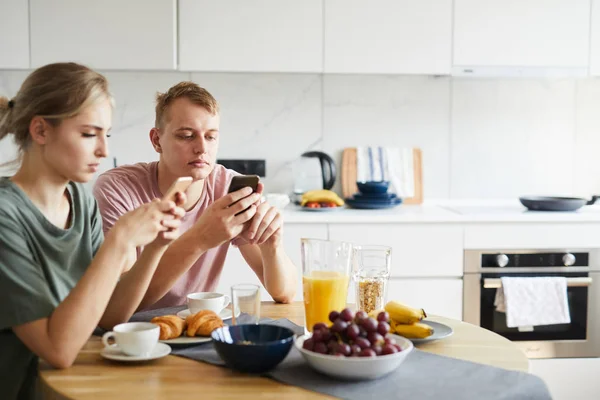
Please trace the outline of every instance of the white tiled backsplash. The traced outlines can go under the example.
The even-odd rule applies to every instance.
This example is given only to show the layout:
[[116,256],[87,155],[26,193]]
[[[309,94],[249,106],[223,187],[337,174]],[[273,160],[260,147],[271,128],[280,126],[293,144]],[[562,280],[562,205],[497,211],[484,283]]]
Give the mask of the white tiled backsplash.
[[[292,183],[291,162],[307,149],[328,151],[340,162],[343,147],[362,145],[378,145],[422,147],[424,157],[424,193],[426,199],[461,198],[513,198],[522,194],[587,195],[600,193],[600,80],[590,79],[575,80],[469,79],[422,76],[288,74],[181,73],[177,72],[106,72],[117,104],[113,120],[113,134],[110,140],[111,154],[120,164],[158,159],[148,140],[149,129],[153,126],[155,93],[183,80],[191,79],[208,89],[220,102],[222,113],[220,158],[263,158],[267,160],[267,189],[272,192],[290,191]],[[27,73],[23,71],[0,71],[0,94],[13,96]],[[9,159],[15,148],[5,139],[0,144],[0,161]],[[112,158],[105,163],[105,169],[112,165]]]

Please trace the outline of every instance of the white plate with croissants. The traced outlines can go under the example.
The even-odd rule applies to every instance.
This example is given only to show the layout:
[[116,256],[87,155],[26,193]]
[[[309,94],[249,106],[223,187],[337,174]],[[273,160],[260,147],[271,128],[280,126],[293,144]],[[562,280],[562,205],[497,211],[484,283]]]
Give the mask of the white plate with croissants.
[[160,330],[159,340],[170,345],[186,345],[197,344],[211,341],[210,335],[214,329],[224,326],[223,320],[215,313],[209,310],[203,310],[197,313],[189,315],[185,320],[176,315],[166,315],[153,318],[151,322],[159,326]]

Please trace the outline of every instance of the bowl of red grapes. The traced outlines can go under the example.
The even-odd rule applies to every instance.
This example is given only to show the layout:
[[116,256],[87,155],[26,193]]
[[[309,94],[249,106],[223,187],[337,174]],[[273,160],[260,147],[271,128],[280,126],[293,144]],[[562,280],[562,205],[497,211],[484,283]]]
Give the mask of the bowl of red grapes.
[[295,342],[296,347],[310,366],[317,371],[335,378],[351,380],[359,380],[376,379],[388,374],[397,368],[414,348],[411,341],[403,337],[390,333],[389,316],[386,312],[378,313],[377,318],[369,317],[365,311],[358,311],[354,313],[347,308],[341,311],[331,311],[329,315],[329,324],[317,323],[312,328],[312,333],[298,337]]

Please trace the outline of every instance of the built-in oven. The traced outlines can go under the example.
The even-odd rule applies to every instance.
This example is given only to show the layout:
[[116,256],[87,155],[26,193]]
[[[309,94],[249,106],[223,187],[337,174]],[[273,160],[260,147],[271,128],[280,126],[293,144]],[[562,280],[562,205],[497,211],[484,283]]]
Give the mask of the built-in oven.
[[[463,319],[467,322],[475,324],[501,335],[514,342],[531,358],[588,357],[600,357],[600,249],[563,249],[559,250],[473,250],[465,251]],[[564,324],[510,328],[506,326],[506,313],[497,311],[494,304],[497,290],[502,286],[501,277],[541,277],[544,276],[560,276],[566,278],[568,299],[571,322]]]

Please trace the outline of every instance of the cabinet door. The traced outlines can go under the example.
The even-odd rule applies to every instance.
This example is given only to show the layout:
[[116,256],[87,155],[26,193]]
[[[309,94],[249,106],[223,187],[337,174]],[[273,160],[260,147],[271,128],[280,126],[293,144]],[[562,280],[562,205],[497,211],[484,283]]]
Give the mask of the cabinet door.
[[[327,226],[324,224],[290,224],[284,226],[283,243],[287,254],[297,268],[297,285],[296,294],[294,300],[298,301],[302,299],[302,271],[300,242],[301,238],[306,238],[327,239]],[[263,301],[271,301],[272,299],[255,274],[252,269],[248,266],[238,248],[230,248],[217,290],[222,293],[230,294],[230,288],[233,284],[240,283],[253,283],[261,286],[261,296]]]
[[325,72],[342,73],[389,73],[412,74],[449,74],[451,65],[451,48],[452,0],[384,0],[373,2],[358,0],[325,0],[325,47],[324,51],[325,63]]
[[458,278],[452,279],[391,279],[389,283],[387,297],[388,300],[396,300],[416,308],[423,308],[428,314],[441,316],[455,319],[462,320],[463,288],[462,279]]
[[31,54],[33,67],[37,67],[50,63],[62,61],[74,61],[100,69],[171,70],[176,68],[176,0],[105,0],[101,1],[89,0],[30,0]]
[[29,33],[28,0],[0,0],[0,26],[2,30],[2,34],[0,34],[0,69],[26,69],[30,67],[29,52]]
[[600,0],[592,0],[591,34],[590,57],[590,75],[595,76],[600,76]]
[[218,0],[179,0],[179,52],[180,69],[200,71],[315,72],[322,72],[322,32],[323,28],[322,13],[322,0]]
[[392,256],[391,277],[461,277],[463,273],[463,232],[461,227],[448,224],[441,225],[421,224],[330,224],[329,229],[330,240],[340,240],[365,245],[383,245],[392,247]]
[[458,66],[501,66],[546,67],[588,67],[589,54],[590,0],[454,0],[454,6],[453,65]]
[[548,386],[552,399],[556,400],[597,399],[600,393],[600,381],[597,376],[597,372],[600,368],[600,358],[594,357],[589,358],[571,358],[549,359],[529,359],[530,367],[529,372],[542,378]]

